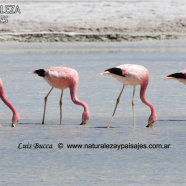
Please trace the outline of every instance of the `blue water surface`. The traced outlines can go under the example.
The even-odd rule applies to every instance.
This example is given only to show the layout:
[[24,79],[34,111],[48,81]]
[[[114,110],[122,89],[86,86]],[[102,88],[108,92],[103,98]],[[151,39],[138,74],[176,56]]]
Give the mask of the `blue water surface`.
[[[3,80],[6,95],[19,112],[21,116],[20,124],[15,128],[11,128],[11,122],[12,112],[0,101],[0,122],[2,126],[0,130],[0,150],[1,154],[0,161],[0,185],[184,185],[186,181],[185,176],[186,172],[185,157],[186,152],[185,143],[186,118],[185,93],[186,86],[174,80],[166,81],[162,79],[167,75],[186,68],[186,41],[182,40],[174,41],[152,41],[124,43],[0,43],[0,75]],[[146,128],[148,118],[150,114],[149,108],[140,101],[139,94],[140,87],[137,87],[135,96],[136,128],[132,129],[132,110],[131,106],[132,92],[132,87],[126,87],[122,96],[114,119],[110,129],[106,128],[113,111],[116,99],[122,87],[121,83],[111,77],[104,77],[97,75],[106,69],[126,63],[131,63],[143,65],[149,69],[150,75],[150,80],[146,95],[147,99],[154,105],[159,119],[155,124],[153,129]],[[59,108],[60,90],[55,89],[48,98],[45,125],[41,125],[43,110],[44,97],[51,87],[41,78],[28,73],[37,69],[46,68],[51,66],[66,66],[74,68],[79,72],[80,80],[77,96],[88,104],[90,111],[90,119],[86,126],[80,126],[83,108],[73,104],[69,94],[69,90],[64,90],[63,105],[63,124],[59,126]],[[170,144],[170,148],[144,149],[134,149],[125,148],[117,150],[117,148],[81,148],[71,149],[67,148],[68,144],[94,144],[126,144],[163,144]],[[34,149],[34,143],[50,144],[51,149]],[[31,146],[31,148],[19,149],[19,144]],[[63,148],[58,147],[58,143],[63,144]]]

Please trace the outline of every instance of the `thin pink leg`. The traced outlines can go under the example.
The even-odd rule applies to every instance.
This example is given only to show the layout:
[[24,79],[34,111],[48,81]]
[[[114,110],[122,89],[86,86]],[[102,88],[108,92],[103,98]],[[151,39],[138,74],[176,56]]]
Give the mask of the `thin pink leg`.
[[42,124],[44,124],[45,114],[46,109],[46,105],[47,99],[49,95],[53,89],[54,88],[53,86],[45,97],[44,100],[44,110],[43,117]]
[[122,89],[117,99],[114,111],[111,118],[109,123],[107,127],[108,128],[110,128],[111,123],[113,119],[118,105],[120,100],[120,98],[124,89],[125,85],[123,85]]
[[62,89],[61,93],[59,105],[60,105],[60,124],[62,124],[62,101],[63,91]]

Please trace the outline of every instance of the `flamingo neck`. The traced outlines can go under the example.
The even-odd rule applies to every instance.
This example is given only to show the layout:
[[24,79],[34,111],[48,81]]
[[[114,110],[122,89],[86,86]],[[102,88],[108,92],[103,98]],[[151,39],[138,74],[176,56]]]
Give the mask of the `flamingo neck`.
[[76,86],[71,86],[70,88],[70,92],[71,98],[74,103],[74,104],[81,105],[84,109],[83,116],[82,114],[82,119],[84,119],[88,120],[89,118],[89,111],[88,107],[86,103],[82,101],[77,98],[77,86],[75,85]]
[[151,116],[156,116],[156,114],[154,106],[148,101],[147,102],[145,95],[146,97],[146,89],[148,84],[148,80],[146,83],[141,85],[140,94],[140,98],[144,104],[146,104],[151,110]]
[[17,114],[17,112],[13,105],[11,104],[5,94],[2,86],[0,88],[0,97],[5,104],[10,108],[13,113],[13,114]]

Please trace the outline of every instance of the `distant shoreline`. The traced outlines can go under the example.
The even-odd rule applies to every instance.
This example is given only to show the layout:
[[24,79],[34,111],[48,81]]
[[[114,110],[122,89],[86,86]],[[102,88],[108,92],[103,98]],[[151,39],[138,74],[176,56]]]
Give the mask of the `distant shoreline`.
[[47,1],[44,0],[40,1],[23,0],[19,2],[8,3],[14,5],[14,14],[8,14],[7,4],[5,0],[1,9],[0,19],[2,23],[0,25],[0,41],[34,42],[113,42],[128,41],[151,40],[158,40],[179,39],[186,38],[186,16],[185,12],[186,8],[186,2],[174,0],[171,1],[167,0],[163,1],[151,0],[134,0],[123,1],[105,0],[95,1],[81,0],[65,1],[67,0]]
[[111,32],[113,33],[86,33],[66,32],[33,32],[23,33],[20,32],[16,33],[0,33],[0,42],[10,41],[21,42],[114,42],[131,41],[152,40],[163,40],[182,39],[186,39],[186,33],[166,33],[162,32],[152,33],[125,33],[123,32],[117,33]]

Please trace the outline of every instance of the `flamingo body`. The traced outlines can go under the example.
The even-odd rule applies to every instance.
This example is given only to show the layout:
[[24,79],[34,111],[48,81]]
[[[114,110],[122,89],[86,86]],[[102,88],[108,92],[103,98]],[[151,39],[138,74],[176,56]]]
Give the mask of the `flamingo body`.
[[[89,110],[87,104],[77,98],[77,89],[79,80],[79,76],[77,71],[74,69],[66,67],[50,67],[47,69],[43,69],[35,70],[33,73],[44,78],[52,88],[49,92],[45,98],[45,104],[44,111],[43,122],[42,122],[44,125],[44,118],[45,114],[46,102],[48,96],[52,90],[54,88],[61,89],[62,93],[61,92],[60,106],[60,110],[61,112],[62,101],[63,90],[69,88],[71,97],[72,100],[75,104],[80,105],[84,108],[84,111],[82,115],[82,123],[80,123],[85,125],[86,123],[89,119]],[[62,113],[61,113],[60,122],[61,124],[62,114]]]
[[[122,64],[124,65],[120,65],[114,68],[108,69],[102,74],[106,75],[110,75],[118,80],[122,83],[126,85],[129,85],[134,86],[142,84],[145,81],[149,82],[148,81],[148,77],[149,73],[147,69],[144,67],[140,65],[130,64]],[[115,72],[111,69],[118,69],[120,70],[120,72],[117,70]]]
[[0,97],[5,104],[10,108],[13,114],[12,119],[12,127],[15,127],[17,123],[20,119],[19,113],[17,111],[14,107],[10,102],[6,96],[6,95],[3,88],[3,83],[0,77]]
[[44,79],[52,86],[59,89],[63,90],[70,87],[73,84],[78,84],[79,80],[79,76],[77,71],[74,69],[66,67],[50,67],[45,71],[45,75]]
[[150,102],[146,100],[145,95],[149,80],[149,73],[147,69],[143,66],[134,64],[123,64],[116,67],[105,70],[106,71],[100,74],[103,75],[110,75],[118,80],[123,84],[123,88],[117,100],[116,106],[112,117],[108,127],[110,127],[111,122],[115,113],[119,100],[124,88],[124,86],[129,85],[134,87],[133,94],[132,102],[133,114],[133,126],[135,127],[134,105],[134,100],[135,88],[138,84],[139,85],[141,86],[140,93],[140,97],[143,103],[147,105],[151,110],[151,114],[148,120],[148,124],[147,127],[152,127],[155,122],[157,121],[157,117],[156,112],[153,106]]
[[172,79],[175,79],[182,83],[186,85],[186,69],[183,69],[183,70],[177,73],[172,74],[168,75],[165,79],[164,77],[164,80]]

